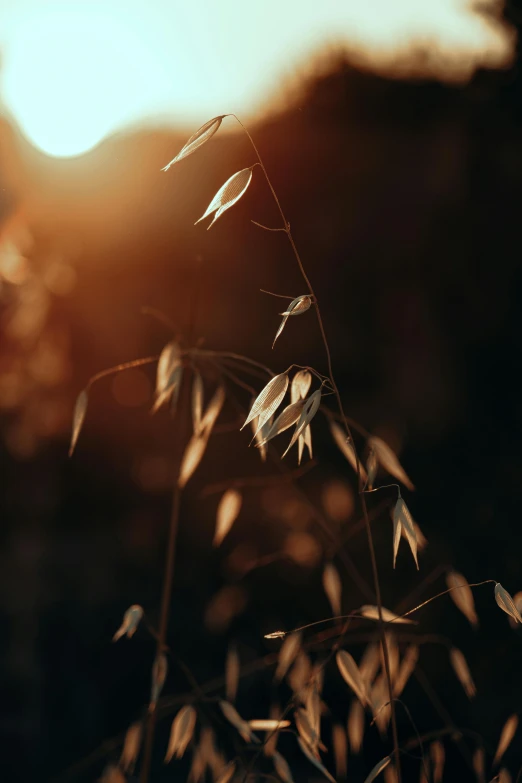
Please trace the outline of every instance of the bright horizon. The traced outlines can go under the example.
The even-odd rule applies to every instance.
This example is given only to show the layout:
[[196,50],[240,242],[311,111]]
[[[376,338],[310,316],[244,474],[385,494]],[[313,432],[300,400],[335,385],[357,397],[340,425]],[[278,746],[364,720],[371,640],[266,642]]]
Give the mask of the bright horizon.
[[[201,124],[212,116],[232,111],[246,116],[259,111],[267,100],[277,97],[281,83],[308,65],[308,58],[326,45],[349,47],[352,57],[370,66],[408,72],[415,49],[427,45],[431,56],[424,68],[441,79],[467,79],[480,64],[498,68],[508,64],[513,46],[513,35],[499,23],[472,10],[467,0],[364,0],[323,0],[318,4],[304,4],[291,0],[284,4],[271,0],[249,7],[234,0],[193,4],[160,0],[112,0],[75,0],[74,7],[62,0],[19,0],[9,8],[0,9],[0,99],[30,142],[48,155],[60,157],[82,155],[112,133],[138,123],[162,122]],[[486,4],[500,13],[500,4],[492,0]]]

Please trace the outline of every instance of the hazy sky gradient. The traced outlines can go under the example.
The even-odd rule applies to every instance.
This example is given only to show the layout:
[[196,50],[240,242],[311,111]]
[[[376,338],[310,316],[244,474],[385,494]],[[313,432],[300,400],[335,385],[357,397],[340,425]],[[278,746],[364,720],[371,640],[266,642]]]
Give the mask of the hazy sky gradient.
[[[512,43],[508,30],[472,11],[470,2],[459,0],[327,0],[316,2],[265,0],[254,4],[228,0],[188,3],[174,0],[75,0],[71,3],[51,0],[0,0],[0,43],[3,65],[0,84],[0,96],[28,137],[50,154],[71,155],[87,149],[113,130],[156,116],[197,125],[215,114],[233,111],[248,115],[277,93],[279,81],[326,43],[348,45],[356,58],[381,68],[394,61],[398,70],[410,67],[411,48],[423,43],[433,52],[425,67],[443,77],[469,75],[477,63],[499,65],[508,61]],[[491,0],[488,5],[498,10],[500,4]]]

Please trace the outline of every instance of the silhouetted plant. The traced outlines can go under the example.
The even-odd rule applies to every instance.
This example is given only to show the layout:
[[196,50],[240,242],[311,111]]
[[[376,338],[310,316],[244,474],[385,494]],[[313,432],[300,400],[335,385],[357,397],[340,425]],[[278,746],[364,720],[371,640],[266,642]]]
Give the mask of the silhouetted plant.
[[[190,745],[194,753],[189,780],[198,783],[210,769],[214,783],[243,783],[256,776],[293,783],[292,764],[275,748],[281,731],[292,731],[303,756],[328,781],[345,779],[348,747],[353,755],[360,751],[365,731],[375,724],[384,742],[391,724],[392,747],[368,772],[365,783],[369,783],[383,773],[387,781],[401,781],[401,754],[418,749],[421,780],[441,782],[445,763],[444,737],[460,742],[463,736],[452,725],[420,737],[414,725],[412,738],[399,743],[396,714],[396,704],[401,704],[411,721],[409,710],[400,697],[411,675],[416,673],[422,636],[413,633],[415,613],[433,600],[448,593],[473,627],[479,625],[471,588],[494,583],[494,599],[514,624],[521,623],[522,593],[513,598],[497,581],[489,579],[470,585],[463,575],[451,570],[446,576],[447,588],[406,611],[391,611],[383,603],[366,495],[388,489],[397,495],[391,511],[393,530],[392,560],[394,569],[401,538],[406,540],[418,570],[419,555],[428,543],[402,496],[401,484],[412,492],[415,487],[394,452],[382,438],[372,435],[345,414],[334,371],[320,304],[297,248],[291,229],[252,136],[235,115],[221,115],[202,125],[164,171],[195,152],[213,137],[227,116],[235,117],[247,135],[256,158],[254,163],[232,175],[218,191],[197,223],[214,214],[207,230],[246,193],[256,169],[263,174],[281,218],[281,226],[269,227],[253,221],[259,228],[285,234],[299,268],[305,291],[293,296],[273,295],[289,300],[271,347],[281,336],[288,319],[314,311],[325,350],[328,374],[324,375],[312,367],[293,364],[278,373],[251,358],[230,352],[206,349],[178,339],[167,342],[160,355],[125,363],[95,375],[79,396],[75,407],[70,453],[74,451],[86,416],[90,386],[106,375],[148,363],[158,363],[153,413],[168,404],[177,422],[177,461],[158,630],[151,626],[141,605],[130,606],[112,640],[132,636],[141,621],[156,638],[150,697],[143,719],[129,726],[118,765],[107,766],[102,778],[105,783],[117,783],[133,772],[139,759],[140,783],[149,783],[156,721],[175,712],[164,763],[182,758]],[[299,466],[306,450],[313,457],[312,427],[320,426],[318,413],[324,414],[332,439],[355,473],[371,562],[374,602],[342,613],[342,576],[330,558],[324,564],[322,584],[334,616],[287,631],[275,629],[265,637],[282,641],[278,653],[259,663],[263,666],[275,665],[274,682],[277,687],[285,679],[294,694],[282,710],[275,702],[268,717],[245,720],[233,705],[243,669],[235,647],[229,649],[222,692],[208,704],[206,687],[196,682],[189,668],[168,648],[167,637],[181,496],[204,457],[212,433],[228,396],[235,399],[235,388],[251,397],[240,430],[250,425],[255,445],[263,461],[274,454],[272,440],[290,428],[294,429],[281,459],[296,445]],[[352,694],[346,728],[332,720],[332,736],[335,776],[326,766],[321,754],[327,750],[322,738],[321,721],[326,708],[322,698],[324,676],[332,660]],[[266,485],[270,479],[262,476],[233,480],[212,489],[220,492],[213,546],[220,545],[241,513],[244,488]],[[195,742],[199,708],[203,705],[221,731],[225,722],[240,738],[244,746],[234,758],[228,759],[215,747],[215,731],[203,725]],[[191,698],[185,705],[161,695],[171,661],[182,667],[192,686]],[[368,632],[366,650],[358,662],[347,649],[352,618],[377,624],[377,634]],[[313,665],[306,652],[316,640],[311,629],[337,623],[328,656]],[[449,644],[449,660],[467,696],[472,700],[477,689],[463,652]],[[518,719],[514,713],[504,725],[492,763],[498,765],[517,731]],[[485,780],[486,758],[482,745],[475,739],[473,766],[478,781]],[[345,502],[339,489],[331,489],[328,502],[333,514]],[[271,758],[274,772],[266,775],[257,769],[262,756]],[[353,576],[353,564],[342,547],[336,555]],[[381,472],[400,482],[374,486]],[[367,456],[363,465],[353,431],[364,444]],[[208,402],[205,379],[217,377]],[[282,478],[292,479],[305,466],[294,471],[283,469]],[[318,511],[316,517],[332,538],[324,517]],[[501,769],[497,780],[510,780],[508,770]],[[262,381],[254,389],[251,378]],[[327,404],[332,397],[336,410]]]

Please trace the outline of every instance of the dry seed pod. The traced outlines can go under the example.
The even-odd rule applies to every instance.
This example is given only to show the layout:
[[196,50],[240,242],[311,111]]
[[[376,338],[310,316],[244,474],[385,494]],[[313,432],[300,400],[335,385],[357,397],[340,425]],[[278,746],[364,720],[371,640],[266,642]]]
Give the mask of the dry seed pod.
[[235,646],[231,645],[228,651],[225,666],[226,695],[227,699],[231,703],[235,701],[239,681],[240,667],[240,660]]
[[[522,617],[522,593],[520,591],[513,595],[513,602],[516,608]],[[512,628],[516,628],[517,621],[510,617],[509,622]]]
[[167,751],[165,758],[166,763],[170,761],[174,755],[178,759],[182,758],[189,743],[193,736],[197,717],[195,708],[190,705],[186,705],[179,710],[172,723],[169,741]]
[[374,715],[374,721],[383,739],[389,722],[391,717],[391,708],[389,702],[389,694],[385,675],[383,672],[376,681],[371,691],[370,699]]
[[114,642],[121,638],[125,634],[129,639],[133,636],[143,615],[143,608],[139,605],[133,605],[127,609],[124,615],[122,623],[114,635],[112,641]]
[[251,422],[252,429],[257,448],[258,448],[263,462],[266,462],[267,450],[265,440],[265,438],[271,427],[273,417],[260,429],[258,431],[258,417],[255,417]]
[[255,719],[247,721],[252,730],[271,732],[276,731],[288,727],[292,724],[288,720],[266,719]]
[[223,119],[226,115],[220,115],[208,121],[195,132],[189,139],[178,154],[164,167],[160,170],[167,171],[173,165],[178,162],[187,157],[198,149],[204,144],[216,133],[220,126]]
[[[428,545],[428,541],[421,530],[418,524],[412,518],[412,524],[416,539],[417,543],[417,547],[420,552]],[[402,529],[401,533],[403,537],[407,540],[406,532]]]
[[286,372],[273,377],[263,389],[255,400],[241,430],[254,418],[258,418],[258,432],[278,408],[284,396],[288,387],[289,380]]
[[294,782],[290,768],[286,760],[279,752],[275,751],[272,757],[275,769],[277,773],[283,782],[284,783],[294,783]]
[[211,770],[213,779],[215,779],[221,770],[222,766],[221,758],[217,751],[215,746],[214,735],[212,728],[208,726],[204,726],[201,731],[199,744],[201,755],[206,767]]
[[307,425],[302,433],[298,437],[298,463],[300,466],[301,462],[305,445],[308,449],[310,460],[313,457],[311,428],[310,425]]
[[[311,386],[312,376],[308,370],[300,370],[295,375],[292,381],[290,392],[291,404],[305,399]],[[308,449],[310,458],[312,458],[312,438],[310,426],[307,426],[303,432],[298,436],[298,463],[300,466],[305,445]]]
[[413,524],[413,520],[409,511],[403,499],[399,495],[393,511],[394,535],[394,567],[395,561],[396,551],[398,547],[396,543],[397,528],[403,530],[405,534],[418,570],[419,568],[417,553],[417,540]]
[[204,389],[202,377],[199,372],[195,369],[192,388],[192,408],[193,430],[195,436],[199,435],[201,430],[202,415],[204,396]]
[[178,487],[183,489],[197,468],[205,452],[208,442],[208,438],[202,435],[197,436],[193,435],[186,448],[182,459],[178,481]]
[[326,661],[324,660],[318,659],[315,663],[312,668],[312,673],[310,679],[311,682],[317,690],[318,693],[321,694],[324,686],[324,668]]
[[206,767],[206,764],[199,745],[193,750],[191,766],[188,779],[189,783],[199,783],[204,780]]
[[123,747],[119,762],[120,766],[124,772],[133,772],[136,760],[138,755],[141,742],[142,732],[142,727],[141,722],[136,722],[130,726],[126,733]]
[[476,695],[476,687],[475,685],[465,658],[462,652],[456,648],[452,648],[450,652],[450,660],[456,675],[470,700]]
[[290,393],[292,403],[296,402],[297,400],[306,398],[312,382],[312,374],[307,370],[299,370],[295,375],[292,381]]
[[240,511],[242,503],[242,496],[240,492],[234,489],[229,489],[224,493],[218,506],[216,526],[213,542],[214,547],[219,546],[231,528]]
[[[357,460],[354,448],[352,443],[348,441],[347,437],[342,428],[332,419],[330,419],[329,424],[332,436],[337,446],[357,474]],[[367,480],[367,475],[363,465],[359,461],[359,469],[363,485]]]
[[225,390],[223,386],[219,384],[210,402],[208,407],[203,416],[200,427],[200,434],[208,439],[221,410],[225,400]]
[[287,681],[295,695],[299,699],[304,698],[305,689],[311,678],[312,668],[309,657],[301,649],[296,656],[295,661],[288,674]]
[[289,316],[298,315],[303,313],[309,309],[312,303],[311,295],[301,295],[293,300],[288,307],[287,310],[279,314],[287,317]]
[[[392,684],[393,685],[399,669],[399,663],[400,657],[399,648],[395,637],[393,633],[387,631],[384,633],[388,652],[390,676]],[[383,661],[383,671],[384,669],[384,659]]]
[[507,720],[503,727],[495,754],[493,764],[498,764],[507,749],[512,741],[517,729],[519,720],[517,715],[513,714]]
[[358,754],[361,749],[364,736],[365,719],[364,708],[359,700],[354,699],[352,701],[349,713],[347,727],[347,731],[351,749],[353,753]]
[[225,717],[234,727],[245,741],[246,742],[259,743],[259,739],[254,735],[249,725],[239,714],[232,704],[224,700],[219,702],[220,707]]
[[446,576],[446,582],[448,587],[451,591],[449,595],[457,607],[468,620],[474,628],[478,628],[478,618],[475,609],[473,594],[468,582],[463,575],[455,571],[449,571]]
[[274,348],[275,343],[282,332],[289,316],[302,314],[308,310],[312,303],[312,298],[308,295],[302,295],[293,300],[288,307],[286,311],[280,314],[283,316],[283,320],[276,334],[273,342],[272,349]]
[[322,704],[317,685],[314,681],[309,686],[306,696],[305,701],[306,718],[307,716],[313,735],[314,739],[312,743],[307,743],[316,756],[319,757],[318,748],[323,747],[320,736],[321,724]]
[[319,408],[321,400],[321,390],[319,389],[314,392],[306,402],[302,410],[293,435],[289,445],[281,457],[284,458],[293,445],[308,426]]
[[243,195],[246,191],[252,178],[253,165],[240,171],[231,176],[218,191],[207,208],[205,212],[195,223],[195,225],[212,213],[215,212],[213,219],[207,229],[208,230],[221,215],[225,211],[234,205]]
[[324,569],[322,578],[323,586],[334,615],[336,616],[341,614],[341,606],[342,584],[338,571],[332,563],[327,563]]
[[368,687],[371,685],[377,674],[382,662],[381,648],[379,643],[369,643],[364,652],[359,665],[359,670]]
[[275,674],[275,681],[278,682],[282,680],[300,650],[302,637],[300,632],[288,634],[281,647],[278,658],[278,662]]
[[300,416],[305,403],[303,400],[298,400],[285,408],[272,425],[262,440],[260,445],[264,445],[270,440],[284,431],[296,423]]
[[77,444],[78,438],[84,422],[87,410],[88,400],[88,395],[86,390],[83,390],[79,395],[76,401],[73,416],[73,422],[72,433],[69,451],[69,457],[71,457]]
[[313,724],[314,721],[307,710],[300,708],[294,712],[295,723],[299,735],[310,749],[314,756],[319,757],[318,749],[320,740],[316,730],[314,729]]
[[163,349],[160,355],[157,366],[156,385],[155,394],[156,398],[160,397],[168,388],[172,382],[172,374],[179,366],[181,362],[181,356],[179,346],[175,341],[170,341]]
[[517,623],[522,623],[522,617],[513,600],[510,594],[504,589],[500,583],[496,583],[495,586],[494,593],[496,601],[499,607],[511,617]]
[[156,395],[151,411],[151,414],[155,414],[164,404],[171,400],[171,409],[173,414],[175,412],[180,391],[183,375],[183,366],[179,365],[173,369],[169,382],[165,389]]
[[416,666],[419,656],[419,649],[417,645],[409,645],[401,662],[393,688],[393,696],[397,698],[400,696]]
[[353,657],[346,650],[339,650],[336,655],[336,661],[340,672],[344,680],[350,687],[365,707],[369,702],[368,695],[365,681],[362,676]]
[[409,490],[414,490],[414,486],[405,472],[396,455],[390,447],[380,438],[372,435],[368,440],[368,446],[375,456],[379,464],[384,470],[406,486]]
[[334,753],[336,777],[344,779],[347,777],[347,759],[348,753],[346,733],[343,726],[339,724],[334,724],[332,730],[332,741]]

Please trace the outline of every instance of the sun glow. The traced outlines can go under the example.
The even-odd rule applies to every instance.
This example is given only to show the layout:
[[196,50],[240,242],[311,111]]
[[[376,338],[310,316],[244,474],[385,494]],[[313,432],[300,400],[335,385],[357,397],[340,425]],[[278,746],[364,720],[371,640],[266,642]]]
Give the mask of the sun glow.
[[6,65],[3,76],[3,97],[23,132],[36,147],[53,156],[73,156],[81,154],[95,146],[109,134],[142,117],[144,113],[159,106],[154,100],[159,90],[168,95],[166,76],[154,54],[154,49],[110,15],[87,11],[63,11],[31,15],[6,53]]
[[297,83],[325,45],[346,50],[353,62],[393,75],[421,75],[453,81],[466,81],[478,66],[503,67],[509,65],[515,42],[513,31],[500,21],[502,0],[483,0],[480,6],[467,0],[321,0],[320,4],[298,0],[266,0],[262,3],[241,3],[237,0],[203,0],[199,3],[183,3],[179,0],[20,0],[0,7],[0,97],[20,128],[36,147],[53,156],[75,156],[87,151],[111,133],[137,123],[165,121],[199,126],[211,117],[228,112],[256,113],[282,88]]

